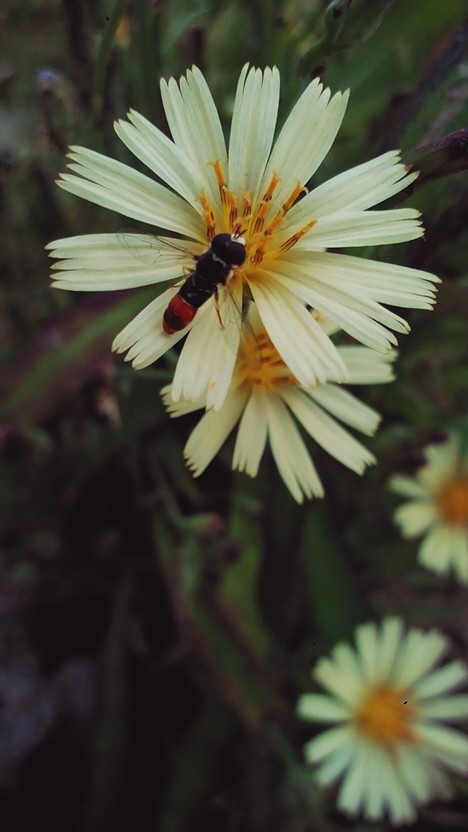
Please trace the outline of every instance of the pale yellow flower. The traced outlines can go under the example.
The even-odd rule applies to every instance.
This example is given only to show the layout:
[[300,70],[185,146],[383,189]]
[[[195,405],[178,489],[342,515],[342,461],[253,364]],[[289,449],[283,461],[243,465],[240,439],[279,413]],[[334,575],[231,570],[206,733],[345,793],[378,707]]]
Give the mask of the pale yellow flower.
[[418,551],[418,559],[425,566],[440,574],[452,572],[461,583],[468,584],[468,452],[462,448],[460,441],[455,434],[451,434],[445,442],[429,445],[424,449],[425,464],[420,467],[413,477],[396,475],[391,478],[389,486],[392,491],[409,499],[395,511],[394,518],[405,538],[414,538],[424,535]]
[[418,807],[435,798],[448,798],[453,794],[448,772],[466,773],[468,769],[468,737],[444,723],[468,719],[468,695],[453,692],[468,680],[467,668],[458,660],[438,666],[448,647],[444,637],[436,630],[425,632],[414,628],[404,633],[402,619],[386,618],[379,629],[373,622],[356,628],[356,648],[340,642],[333,650],[330,658],[319,660],[312,675],[330,695],[310,693],[301,696],[297,710],[303,718],[333,726],[305,745],[305,758],[317,767],[316,776],[322,786],[339,783],[338,808],[352,816],[360,814],[373,821],[389,818],[391,824],[398,825],[415,821]]
[[[339,423],[371,436],[379,423],[379,414],[334,382],[317,382],[306,387],[298,383],[272,343],[261,321],[256,307],[252,303],[246,320],[231,384],[221,409],[211,409],[203,415],[187,442],[184,452],[188,466],[195,476],[199,476],[212,460],[238,422],[237,434],[231,466],[255,478],[267,441],[270,446],[279,472],[295,500],[301,503],[304,497],[322,497],[324,492],[314,464],[300,433],[298,425],[331,455],[358,474],[363,474],[366,467],[376,461],[373,455]],[[362,346],[344,346],[336,348],[351,384],[369,384],[389,382],[393,379],[391,364],[395,354],[383,354]],[[202,374],[199,380],[198,399],[193,402],[178,395],[174,402],[172,385],[162,391],[165,404],[173,418],[206,407],[206,379]]]
[[398,151],[392,151],[337,176],[307,193],[306,186],[331,148],[345,113],[348,93],[331,95],[316,79],[309,84],[276,137],[280,81],[277,69],[242,69],[235,99],[229,142],[227,147],[218,114],[203,74],[195,67],[180,79],[161,83],[162,98],[172,140],[133,110],[115,125],[116,133],[131,152],[152,171],[153,178],[92,150],[71,147],[69,170],[58,181],[64,190],[135,220],[175,233],[186,250],[185,257],[163,240],[155,248],[150,236],[134,234],[133,247],[123,248],[116,234],[93,234],[54,241],[47,247],[60,262],[53,267],[54,286],[70,290],[116,290],[176,280],[195,267],[194,257],[206,251],[215,233],[243,234],[248,258],[229,278],[229,293],[221,290],[218,310],[212,296],[183,331],[168,336],[162,329],[163,310],[178,290],[172,287],[156,298],[114,339],[113,350],[124,353],[136,369],[148,366],[188,333],[176,371],[173,394],[195,399],[201,375],[207,380],[207,405],[220,408],[230,384],[239,340],[239,325],[221,329],[231,295],[236,299],[239,318],[244,291],[254,300],[271,342],[302,386],[333,379],[342,382],[347,374],[341,355],[307,310],[313,308],[362,343],[385,353],[397,342],[394,333],[406,333],[409,328],[405,320],[382,305],[428,309],[433,305],[435,276],[418,270],[324,250],[334,248],[395,243],[415,239],[423,233],[416,210],[407,208],[376,211],[369,209],[405,188],[418,176],[402,165]]

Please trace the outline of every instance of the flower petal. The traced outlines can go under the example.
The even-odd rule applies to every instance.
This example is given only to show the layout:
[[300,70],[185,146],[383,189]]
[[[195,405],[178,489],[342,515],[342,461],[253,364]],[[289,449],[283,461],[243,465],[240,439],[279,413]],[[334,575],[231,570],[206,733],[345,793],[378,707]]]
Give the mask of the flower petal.
[[[386,351],[397,341],[389,329],[405,334],[410,328],[404,319],[384,307],[381,303],[418,308],[430,308],[433,302],[434,289],[428,284],[433,277],[424,272],[403,269],[406,285],[402,286],[398,267],[388,268],[388,264],[378,264],[368,260],[324,252],[302,252],[293,250],[275,263],[270,264],[267,274],[272,286],[279,282],[316,310],[319,314],[335,323],[359,341],[374,349]],[[252,291],[257,282],[252,280]]]
[[370,744],[358,742],[355,746],[355,753],[353,758],[350,762],[348,770],[338,795],[338,807],[343,811],[352,815],[357,814],[363,808],[366,783],[369,772],[375,764],[372,754],[373,749]]
[[274,211],[285,202],[297,183],[306,184],[326,156],[342,123],[348,99],[348,93],[338,93],[330,99],[330,91],[324,88],[317,79],[311,82],[290,113],[276,141],[264,175],[260,193],[265,193],[273,174],[280,176],[281,180],[274,196]]
[[419,726],[418,731],[420,739],[430,748],[433,755],[451,770],[463,773],[468,772],[468,737],[460,732],[445,725],[431,724],[427,723]]
[[437,631],[424,632],[417,629],[411,629],[401,643],[399,652],[396,658],[392,679],[395,685],[405,689],[414,684],[422,677],[430,671],[447,650],[447,642],[443,635]]
[[186,75],[181,77],[178,85],[174,77],[167,82],[161,80],[161,94],[167,120],[175,143],[183,152],[194,168],[200,172],[201,179],[205,182],[205,194],[214,206],[220,207],[219,187],[213,167],[214,163],[219,162],[227,170],[227,155],[223,132],[218,113],[206,81],[199,69],[194,66]]
[[418,560],[427,567],[441,574],[453,568],[459,581],[468,582],[468,536],[465,529],[443,525],[438,525],[427,534],[418,551]]
[[[341,741],[337,746],[335,750],[330,752],[324,760],[319,764],[319,768],[316,774],[316,778],[319,784],[326,787],[340,779],[350,764],[355,752],[354,745],[352,741],[351,733],[348,729],[347,736],[340,737]],[[309,762],[313,762],[312,755],[315,749],[309,750],[310,743],[304,747],[305,758]]]
[[375,410],[359,400],[346,390],[334,384],[328,384],[307,390],[307,393],[322,407],[347,425],[354,428],[367,435],[373,435],[380,421],[380,416]]
[[347,644],[339,644],[334,647],[331,659],[327,658],[320,659],[314,668],[313,676],[319,683],[347,705],[350,709],[354,709],[366,690],[366,686],[361,674],[355,651]]
[[275,287],[270,283],[255,282],[250,287],[264,326],[272,342],[286,364],[302,385],[307,386],[332,379],[341,380],[346,379],[346,369],[334,345],[302,303],[277,282]]
[[399,526],[402,536],[406,538],[414,538],[419,536],[428,530],[438,519],[438,515],[432,502],[421,501],[414,501],[401,505],[395,511],[393,517],[395,523]]
[[[198,400],[202,394],[206,393],[206,407],[217,410],[222,406],[231,382],[240,339],[240,299],[238,295],[241,286],[233,286],[232,293],[220,286],[217,304],[213,296],[197,312],[192,329],[180,355],[173,380],[172,394],[175,401],[182,397],[189,400]],[[223,327],[219,324],[221,319]]]
[[205,231],[202,219],[189,204],[165,187],[139,172],[117,161],[91,150],[79,147],[71,147],[68,155],[72,161],[69,165],[69,169],[75,172],[61,174],[57,184],[67,191],[130,218],[148,223],[202,241],[204,237]]
[[405,497],[417,499],[423,499],[428,497],[428,489],[416,480],[404,475],[393,475],[390,479],[388,484],[391,491]]
[[468,695],[462,695],[458,696],[453,696],[442,699],[438,699],[425,703],[423,714],[424,718],[439,720],[445,720],[449,721],[460,720],[466,721],[468,717]]
[[[298,243],[298,251],[311,251],[327,247],[341,248],[345,247],[390,244],[413,240],[422,236],[424,232],[419,217],[419,212],[413,209],[396,209],[384,211],[341,212],[319,219],[313,227]],[[299,230],[302,226],[289,222],[284,224],[281,235],[278,235],[278,246]]]
[[202,215],[202,208],[199,197],[204,187],[204,180],[201,176],[200,172],[186,156],[182,150],[176,145],[163,133],[140,114],[131,109],[128,114],[128,121],[121,120],[114,122],[114,129],[121,140],[133,154],[172,189],[196,209],[198,213]]
[[401,618],[394,616],[383,619],[379,641],[379,650],[377,659],[378,671],[382,679],[390,679],[392,676],[394,663],[397,656],[403,633],[403,622]]
[[267,439],[268,426],[264,394],[262,391],[253,389],[241,418],[236,440],[233,457],[232,468],[241,471],[245,471],[250,477],[256,477]]
[[319,722],[329,723],[340,722],[349,718],[349,711],[339,702],[331,697],[320,694],[305,693],[299,699],[297,705],[297,713],[301,718]]
[[189,327],[172,335],[168,335],[163,331],[162,322],[164,311],[177,289],[172,288],[163,293],[138,314],[116,337],[112,345],[112,350],[119,353],[128,352],[124,359],[131,362],[134,369],[142,369],[148,366],[159,358],[188,333]]
[[408,173],[408,168],[400,162],[400,151],[393,150],[344,172],[317,186],[291,209],[288,219],[298,227],[302,227],[312,217],[321,217],[342,212],[357,211],[364,211],[391,197],[413,182],[419,176],[418,172]]
[[254,204],[256,200],[261,182],[270,153],[275,129],[279,102],[280,80],[278,70],[274,68],[266,68],[263,72],[258,69],[249,69],[246,65],[240,74],[236,95],[231,126],[229,148],[229,186],[240,201],[246,191]]
[[282,402],[278,399],[270,397],[265,399],[268,423],[268,432],[273,455],[280,474],[293,497],[299,503],[303,502],[303,497],[322,497],[324,492],[316,470],[291,416]]
[[353,346],[345,345],[337,348],[344,362],[347,369],[347,383],[352,384],[378,384],[390,382],[394,380],[393,366],[391,366],[397,357],[397,352],[393,351],[390,353],[382,354],[363,346]]
[[373,455],[311,400],[305,393],[299,390],[289,389],[282,392],[282,398],[290,408],[298,420],[309,434],[332,456],[352,470],[361,475],[364,471],[366,466],[376,461]]
[[246,402],[246,394],[239,390],[234,390],[226,397],[223,407],[217,411],[211,410],[206,412],[191,434],[184,450],[184,456],[187,460],[187,464],[194,477],[200,476],[218,452],[239,419]]
[[304,749],[307,762],[318,763],[345,746],[346,744],[352,751],[351,757],[354,753],[354,749],[351,743],[349,743],[350,735],[350,731],[349,726],[340,726],[330,729],[323,732],[311,741],[307,743]]
[[[185,261],[182,253],[169,245],[164,245],[163,238],[158,241],[150,235],[126,233],[124,234],[94,234],[78,236],[55,241],[47,246],[51,257],[62,258],[52,266],[51,278],[54,286],[72,291],[107,291],[121,289],[134,288],[180,278],[185,267],[195,262],[189,252]],[[199,246],[193,244],[193,255],[198,253]]]

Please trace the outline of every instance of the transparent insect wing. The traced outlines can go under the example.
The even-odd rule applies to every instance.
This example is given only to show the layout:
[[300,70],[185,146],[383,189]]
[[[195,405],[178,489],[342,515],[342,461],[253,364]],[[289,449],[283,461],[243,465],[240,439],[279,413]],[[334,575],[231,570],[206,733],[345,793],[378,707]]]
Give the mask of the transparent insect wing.
[[[212,298],[209,302],[214,303],[219,326],[224,336],[229,340],[233,340],[229,330],[235,330],[240,334],[242,315],[241,306],[237,297],[238,293],[237,286],[234,291],[229,285],[229,281],[225,285],[219,284],[216,289]],[[234,341],[238,341],[238,335],[235,336]]]
[[236,287],[235,291],[231,290],[229,283],[218,288],[219,296],[223,297],[222,309],[218,309],[222,324],[223,335],[230,348],[237,353],[239,344],[243,346],[243,352],[249,355],[249,362],[253,368],[260,369],[262,361],[261,350],[258,338],[249,319],[249,309],[252,302],[243,300],[241,287]]
[[179,262],[181,274],[195,266],[196,258],[199,254],[201,249],[200,245],[187,240],[185,246],[172,238],[136,232],[130,229],[123,229],[116,234],[117,239],[121,246],[135,259],[147,265],[173,265]]
[[[180,265],[181,280],[173,285],[178,286],[183,285],[189,274],[195,270],[197,258],[207,248],[188,240],[182,243],[172,238],[134,231],[130,228],[119,231],[116,236],[121,246],[135,259],[147,265],[161,268]],[[208,307],[213,304],[216,311],[216,316],[221,338],[230,351],[237,355],[240,339],[245,331],[249,331],[250,346],[249,353],[258,353],[258,364],[262,363],[260,349],[255,348],[256,337],[251,326],[247,320],[246,310],[248,306],[243,305],[243,291],[242,282],[233,276],[226,284],[218,284],[212,298],[207,301]],[[200,316],[199,310],[196,318]]]

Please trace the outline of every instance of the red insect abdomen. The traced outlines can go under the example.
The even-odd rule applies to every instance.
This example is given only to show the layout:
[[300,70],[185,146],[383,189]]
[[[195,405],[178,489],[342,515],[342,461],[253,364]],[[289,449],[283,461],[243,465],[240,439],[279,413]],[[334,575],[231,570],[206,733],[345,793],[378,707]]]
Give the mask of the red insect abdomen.
[[163,329],[165,333],[169,335],[184,329],[193,319],[198,309],[187,302],[178,293],[169,303],[163,315]]

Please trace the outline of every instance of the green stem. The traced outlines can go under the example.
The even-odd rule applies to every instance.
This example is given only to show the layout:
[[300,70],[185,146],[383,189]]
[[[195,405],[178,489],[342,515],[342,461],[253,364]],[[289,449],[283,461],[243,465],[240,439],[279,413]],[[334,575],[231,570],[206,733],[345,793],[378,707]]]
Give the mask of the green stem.
[[103,102],[106,76],[106,73],[116,34],[119,24],[124,12],[126,0],[115,0],[109,17],[106,21],[106,26],[102,34],[101,42],[96,62],[93,83],[93,114],[96,121],[101,114]]

